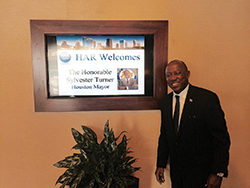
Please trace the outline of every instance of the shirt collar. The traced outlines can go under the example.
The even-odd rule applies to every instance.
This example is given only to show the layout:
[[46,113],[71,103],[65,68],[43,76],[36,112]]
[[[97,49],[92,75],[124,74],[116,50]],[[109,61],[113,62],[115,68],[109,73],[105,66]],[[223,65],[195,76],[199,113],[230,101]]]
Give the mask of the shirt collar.
[[185,89],[178,94],[174,92],[173,93],[173,97],[174,99],[176,95],[180,96],[180,98],[186,98],[187,93],[189,88],[189,84],[188,84]]

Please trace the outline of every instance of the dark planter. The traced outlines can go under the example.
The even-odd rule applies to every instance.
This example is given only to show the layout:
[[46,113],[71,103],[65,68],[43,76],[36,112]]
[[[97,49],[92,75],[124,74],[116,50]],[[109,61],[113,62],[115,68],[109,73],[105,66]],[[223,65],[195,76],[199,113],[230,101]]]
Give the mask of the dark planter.
[[[139,188],[139,178],[132,176],[130,176],[126,179],[128,179],[128,184],[130,184],[126,187],[129,188]],[[81,188],[85,186],[83,185],[80,184],[80,186],[79,184],[77,188]],[[68,185],[69,188],[72,186],[70,185]]]
[[128,188],[139,188],[139,178],[133,176],[129,176],[128,181],[132,181],[133,183],[130,185],[128,185]]

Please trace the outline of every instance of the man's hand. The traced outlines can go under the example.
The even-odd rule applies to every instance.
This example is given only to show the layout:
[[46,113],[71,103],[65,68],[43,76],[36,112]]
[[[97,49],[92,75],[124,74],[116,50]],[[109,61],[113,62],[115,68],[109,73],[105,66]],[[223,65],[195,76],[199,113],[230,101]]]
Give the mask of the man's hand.
[[207,181],[206,187],[209,188],[220,188],[221,187],[222,179],[223,178],[216,176],[218,175],[212,174],[211,173]]
[[126,87],[124,86],[120,86],[119,89],[126,89]]
[[164,168],[157,167],[156,171],[155,172],[156,177],[157,181],[161,184],[165,182],[164,175]]

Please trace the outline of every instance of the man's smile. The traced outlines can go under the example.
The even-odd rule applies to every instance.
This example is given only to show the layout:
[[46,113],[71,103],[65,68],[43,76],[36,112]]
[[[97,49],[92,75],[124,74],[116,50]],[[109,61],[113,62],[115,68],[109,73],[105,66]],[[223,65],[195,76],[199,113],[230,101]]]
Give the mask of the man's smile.
[[173,87],[178,87],[180,84],[179,80],[178,82],[173,82],[169,84]]

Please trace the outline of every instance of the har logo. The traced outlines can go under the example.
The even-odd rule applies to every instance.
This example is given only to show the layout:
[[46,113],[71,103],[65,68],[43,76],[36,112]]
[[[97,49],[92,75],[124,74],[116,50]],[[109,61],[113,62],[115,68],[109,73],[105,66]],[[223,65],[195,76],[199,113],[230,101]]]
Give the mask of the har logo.
[[71,59],[71,55],[67,52],[62,52],[59,56],[60,60],[65,63],[69,62]]

